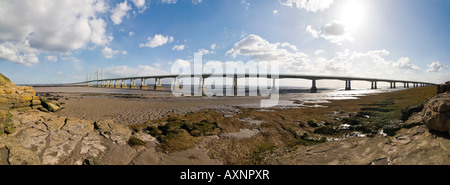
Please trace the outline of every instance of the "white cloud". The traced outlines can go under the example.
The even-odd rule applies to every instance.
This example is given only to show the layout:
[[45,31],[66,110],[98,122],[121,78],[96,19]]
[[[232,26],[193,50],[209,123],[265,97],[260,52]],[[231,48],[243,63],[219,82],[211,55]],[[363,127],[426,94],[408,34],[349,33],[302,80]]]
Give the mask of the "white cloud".
[[168,43],[173,42],[174,38],[171,36],[164,36],[160,34],[156,34],[153,38],[149,37],[148,37],[147,41],[148,39],[147,43],[143,44],[142,42],[139,46],[140,48],[144,47],[148,47],[153,48],[161,46]]
[[[308,55],[304,53],[298,51],[296,47],[288,43],[271,43],[263,39],[257,35],[251,34],[249,36],[236,43],[233,48],[227,51],[226,55],[229,55],[235,58],[238,56],[250,56],[254,60],[262,61],[267,62],[279,62],[282,67],[286,72],[295,73],[301,73],[306,71],[304,70],[310,68]],[[289,50],[285,49],[289,47]]]
[[72,61],[76,63],[79,63],[81,61],[79,59],[73,56],[69,56],[65,57],[60,57],[61,60],[68,61]]
[[201,53],[203,55],[212,54],[216,52],[212,51],[202,48],[203,49],[199,49],[197,52],[197,53]]
[[39,60],[37,56],[39,53],[29,46],[28,41],[24,42],[26,43],[14,43],[8,42],[0,43],[0,59],[6,60],[12,62],[21,64],[26,65],[31,65],[39,62]]
[[324,51],[322,50],[317,50],[313,53],[316,55],[319,55],[324,53]]
[[402,57],[395,61],[390,60],[385,57],[389,57],[389,52],[383,49],[384,50],[375,50],[367,52],[361,52],[346,50],[342,52],[336,52],[336,56],[330,59],[320,58],[316,60],[317,65],[316,70],[317,69],[316,73],[331,75],[353,76],[366,77],[380,78],[397,79],[405,79],[412,70],[419,70],[420,68],[413,64],[408,57]]
[[345,27],[344,25],[336,21],[333,21],[325,25],[324,29],[322,32],[321,36],[332,43],[339,44],[339,45],[343,43],[345,40],[352,41],[353,41],[352,37],[346,32]]
[[249,1],[248,3],[247,0],[241,0],[241,4],[244,4],[246,6],[246,10],[248,10],[250,5]]
[[176,50],[179,51],[184,50],[185,46],[186,45],[180,44],[182,45],[175,45],[172,49],[172,50]]
[[58,58],[55,56],[50,55],[46,57],[47,61],[56,62],[58,61]]
[[170,74],[169,73],[163,70],[153,67],[149,65],[140,65],[137,67],[130,67],[126,65],[121,66],[117,66],[113,65],[104,69],[105,78],[123,77],[138,76],[160,75],[168,74]]
[[311,25],[308,25],[306,28],[306,32],[310,33],[314,38],[318,38],[320,34],[320,30],[317,30],[313,29]]
[[112,36],[106,34],[105,29],[106,25],[105,21],[97,16],[107,12],[108,9],[103,0],[56,1],[46,0],[35,0],[31,1],[21,0],[6,0],[0,2],[0,12],[4,15],[9,16],[0,16],[0,46],[1,44],[0,58],[9,61],[29,65],[34,64],[39,62],[38,55],[42,52],[54,52],[63,53],[81,48],[85,48],[88,44],[99,45],[104,45],[112,40]]
[[135,33],[136,32],[129,32],[129,36],[133,36]]
[[279,13],[278,10],[274,9],[276,10],[273,10],[273,14],[276,15],[280,14]]
[[329,8],[333,2],[333,0],[282,0],[279,2],[283,5],[291,7],[295,7],[300,9],[304,9],[310,12],[313,12],[324,11],[324,10]]
[[448,69],[448,66],[444,64],[442,64],[438,61],[434,62],[432,62],[432,63],[428,65],[428,69],[425,71],[430,72],[440,72],[444,70]]
[[161,0],[162,3],[170,4],[174,4],[177,3],[177,0]]
[[117,4],[115,8],[112,10],[111,19],[115,25],[121,24],[123,20],[123,18],[128,14],[126,13],[132,9],[131,6],[129,6],[126,0],[124,2]]
[[90,20],[89,23],[92,29],[90,40],[93,44],[98,45],[104,45],[107,43],[108,43],[113,40],[113,37],[110,35],[107,36],[106,33],[106,29],[105,31],[106,24],[104,20],[102,19],[92,19],[94,20]]
[[131,0],[138,9],[139,13],[143,13],[148,7],[146,5],[145,0]]
[[209,47],[213,50],[215,50],[216,46],[216,44],[213,44]]
[[281,44],[279,43],[275,43],[278,45],[285,48],[289,48],[294,51],[298,51],[297,47],[294,45],[292,45],[286,42],[282,43]]
[[105,58],[109,58],[109,59],[114,57],[115,55],[119,54],[126,55],[127,53],[126,51],[114,50],[108,47],[104,47],[106,48],[103,48],[101,52],[102,54]]
[[395,67],[402,69],[413,70],[419,70],[420,68],[412,63],[408,57],[403,57],[398,60],[398,61],[393,63],[392,66]]
[[202,0],[192,0],[192,4],[197,4],[202,2]]
[[327,24],[326,24],[322,30],[319,30],[313,29],[311,25],[306,26],[306,32],[310,33],[314,38],[318,38],[321,37],[327,40],[332,43],[340,45],[342,45],[344,41],[348,41],[352,42],[354,40],[353,39],[349,33],[347,32],[346,27],[345,25],[337,21],[333,21]]

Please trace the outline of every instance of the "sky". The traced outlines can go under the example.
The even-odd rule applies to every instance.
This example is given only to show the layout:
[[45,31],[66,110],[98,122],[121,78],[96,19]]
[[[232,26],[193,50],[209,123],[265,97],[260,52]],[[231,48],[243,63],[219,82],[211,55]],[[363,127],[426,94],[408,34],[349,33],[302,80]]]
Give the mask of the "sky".
[[203,63],[213,65],[228,61],[240,61],[280,62],[280,73],[346,76],[424,81],[436,83],[443,83],[450,80],[450,23],[450,1],[445,0],[259,0],[81,0],[1,0],[0,4],[0,71],[17,84],[37,84],[64,83],[85,81],[89,73],[95,76],[97,69],[103,70],[104,78],[166,74],[171,73],[171,68],[174,63],[193,63],[194,53],[203,53]]

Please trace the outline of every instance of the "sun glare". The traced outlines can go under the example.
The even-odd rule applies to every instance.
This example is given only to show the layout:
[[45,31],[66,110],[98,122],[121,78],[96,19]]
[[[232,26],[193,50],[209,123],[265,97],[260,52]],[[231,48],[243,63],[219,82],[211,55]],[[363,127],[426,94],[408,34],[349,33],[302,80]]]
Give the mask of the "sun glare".
[[343,7],[341,11],[341,21],[346,27],[349,31],[355,31],[363,22],[365,14],[365,8],[361,1],[359,0],[349,0]]

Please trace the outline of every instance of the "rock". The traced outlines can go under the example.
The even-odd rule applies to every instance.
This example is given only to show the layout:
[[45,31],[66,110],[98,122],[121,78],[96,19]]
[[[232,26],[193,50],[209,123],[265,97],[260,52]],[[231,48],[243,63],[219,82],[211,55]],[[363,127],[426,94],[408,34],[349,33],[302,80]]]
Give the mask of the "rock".
[[36,154],[29,150],[23,147],[18,144],[12,144],[9,146],[7,146],[9,152],[8,161],[10,165],[37,165],[41,164],[39,157]]
[[442,93],[432,97],[428,99],[424,105],[424,109],[422,112],[423,117],[423,121],[430,130],[446,133],[450,135],[450,92],[445,92],[447,93]]
[[422,120],[423,118],[421,114],[422,113],[416,112],[414,112],[409,118],[409,119],[405,121],[402,127],[403,128],[412,128],[412,127],[424,124]]
[[61,129],[66,123],[66,121],[68,118],[57,116],[47,116],[45,121],[44,122],[44,123],[50,131],[53,131]]
[[382,158],[376,159],[369,164],[371,165],[389,165],[391,161],[390,161],[388,157],[384,157]]
[[73,135],[68,132],[69,131],[63,130],[58,130],[50,133],[48,148],[44,151],[42,158],[42,163],[47,165],[48,164],[59,164],[62,160],[60,159],[66,158],[70,155],[75,148],[78,143],[80,142],[83,137],[84,136],[78,135]]
[[70,134],[77,135],[85,136],[89,132],[94,130],[94,125],[92,122],[84,120],[73,118],[67,118],[65,122],[65,125],[60,129],[63,130],[64,130],[70,133]]
[[401,110],[401,114],[402,114],[401,120],[404,121],[408,120],[409,117],[415,112],[421,112],[423,109],[423,105],[420,105],[416,106],[409,106],[406,108]]
[[53,102],[44,100],[42,101],[40,102],[42,102],[42,106],[48,110],[52,112],[55,112],[61,109],[58,105]]
[[85,136],[81,142],[82,145],[81,148],[80,154],[89,154],[89,156],[96,157],[101,153],[102,153],[107,149],[106,147],[102,145],[102,137],[98,135],[98,133],[94,132],[90,132],[86,137]]
[[29,149],[36,154],[40,154],[42,150],[46,147],[47,142],[47,138],[49,133],[41,130],[40,129],[32,128],[30,128],[32,127],[21,130],[16,136],[17,139],[21,145],[28,149]]
[[436,95],[443,93],[448,92],[450,91],[450,81],[447,81],[445,84],[441,85],[437,85],[436,91]]
[[41,105],[41,101],[39,100],[33,99],[32,101],[31,99],[31,104],[32,106]]
[[106,163],[97,158],[93,157],[89,157],[85,159],[82,164],[85,165],[106,165]]
[[127,144],[132,132],[131,131],[127,126],[121,125],[115,123],[111,120],[107,120],[105,121],[99,121],[95,123],[95,128],[100,131],[100,134],[104,136],[106,138],[110,139],[114,142],[120,145],[124,145]]

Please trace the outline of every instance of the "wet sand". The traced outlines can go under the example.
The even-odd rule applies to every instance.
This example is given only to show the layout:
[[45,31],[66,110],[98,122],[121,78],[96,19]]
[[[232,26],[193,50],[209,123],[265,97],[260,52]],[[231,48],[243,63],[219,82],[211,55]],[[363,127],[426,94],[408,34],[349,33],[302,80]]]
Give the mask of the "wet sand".
[[63,109],[57,112],[57,115],[73,117],[94,121],[107,120],[113,120],[117,123],[124,124],[140,124],[146,121],[160,118],[170,114],[185,114],[191,112],[196,112],[208,108],[219,110],[220,112],[233,114],[232,113],[239,110],[232,108],[236,106],[253,105],[259,105],[261,97],[176,97],[172,95],[169,89],[164,89],[163,91],[143,90],[117,89],[113,89],[89,87],[34,87],[35,91],[40,95],[45,97],[56,98],[59,102],[63,104]]

